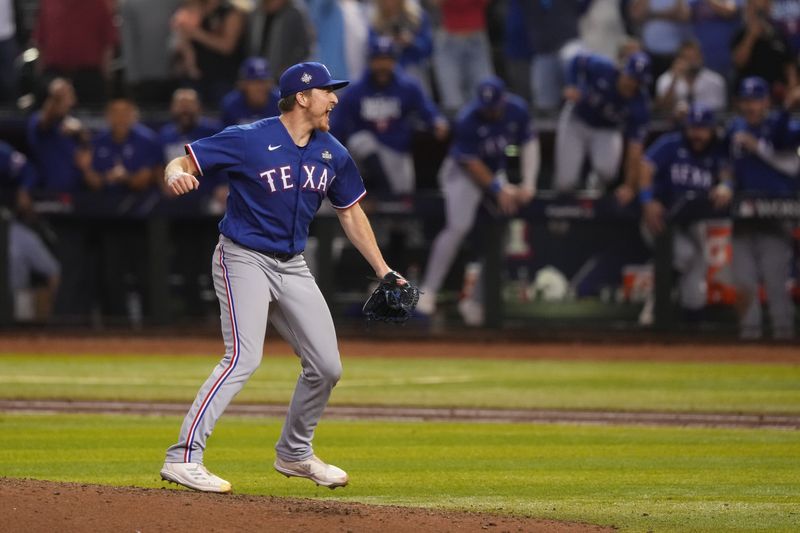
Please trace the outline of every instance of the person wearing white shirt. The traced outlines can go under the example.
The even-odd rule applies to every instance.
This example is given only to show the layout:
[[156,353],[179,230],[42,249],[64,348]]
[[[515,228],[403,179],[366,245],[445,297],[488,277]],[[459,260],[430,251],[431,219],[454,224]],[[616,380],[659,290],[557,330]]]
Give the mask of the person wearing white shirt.
[[704,66],[703,57],[700,44],[697,40],[692,39],[682,42],[677,55],[670,68],[657,79],[656,86],[656,97],[655,102],[657,109],[679,120],[684,116],[692,104],[699,104],[713,111],[721,111],[725,109],[727,104],[727,91],[725,79],[719,74]]

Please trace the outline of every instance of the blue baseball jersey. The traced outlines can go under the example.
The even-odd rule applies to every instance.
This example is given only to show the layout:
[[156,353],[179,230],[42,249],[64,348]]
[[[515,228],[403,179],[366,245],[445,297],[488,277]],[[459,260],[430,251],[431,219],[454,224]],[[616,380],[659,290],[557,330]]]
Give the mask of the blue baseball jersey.
[[365,130],[372,132],[382,144],[400,152],[407,152],[410,148],[414,124],[413,115],[419,116],[430,128],[440,116],[437,106],[425,94],[418,82],[404,73],[399,69],[395,69],[392,82],[387,87],[379,87],[374,84],[368,72],[357,82],[351,85],[342,96],[331,117],[332,133],[344,143],[354,133]]
[[63,120],[56,123],[46,130],[41,128],[41,112],[36,112],[30,118],[27,128],[27,140],[31,156],[37,171],[38,180],[34,179],[27,180],[21,185],[28,190],[38,188],[53,192],[74,192],[84,189],[83,175],[80,169],[75,165],[75,154],[80,142],[75,136],[64,133],[63,128]]
[[457,161],[478,158],[494,172],[507,168],[506,147],[510,145],[521,145],[536,135],[529,113],[527,104],[521,97],[507,93],[500,118],[490,121],[482,115],[479,102],[473,101],[463,109],[456,120],[455,135],[448,154]]
[[655,168],[653,183],[655,195],[667,208],[690,192],[706,194],[719,182],[720,172],[729,166],[725,143],[716,139],[702,152],[693,152],[683,132],[671,132],[661,136],[649,147],[644,156]]
[[234,89],[225,95],[221,103],[221,119],[224,126],[247,124],[261,119],[278,116],[280,112],[278,107],[279,95],[277,88],[271,88],[268,98],[264,106],[257,108],[250,107],[247,103],[244,95],[240,90]]
[[201,174],[201,186],[206,176],[224,171],[228,176],[230,189],[226,213],[219,225],[220,232],[239,244],[261,252],[286,253],[301,253],[305,248],[310,224],[325,197],[338,209],[348,208],[358,202],[366,193],[363,181],[349,153],[333,136],[326,132],[314,131],[307,146],[297,147],[280,119],[275,117],[246,125],[229,127],[214,136],[193,142],[186,147]]
[[627,99],[618,93],[616,86],[620,73],[616,66],[606,57],[594,55],[579,55],[570,62],[567,74],[567,85],[573,85],[580,89],[581,97],[575,107],[575,114],[590,127],[609,129],[623,129],[626,139],[638,142],[644,142],[650,118],[648,97],[643,86],[633,98]]
[[800,124],[790,118],[786,112],[773,112],[768,115],[766,119],[756,126],[751,126],[741,117],[736,117],[731,123],[728,129],[727,136],[737,190],[779,195],[796,192],[798,188],[798,177],[785,174],[773,167],[756,154],[744,151],[737,147],[732,141],[735,134],[742,131],[749,132],[762,142],[766,143],[778,151],[797,149]]
[[[141,124],[135,124],[131,129],[127,138],[121,143],[117,143],[113,138],[111,132],[107,130],[100,133],[93,139],[92,143],[94,151],[92,165],[95,170],[102,173],[107,172],[118,164],[122,164],[128,173],[134,173],[146,167],[154,167],[162,163],[163,158],[157,136],[153,131]],[[113,188],[123,187],[123,184],[111,186]]]

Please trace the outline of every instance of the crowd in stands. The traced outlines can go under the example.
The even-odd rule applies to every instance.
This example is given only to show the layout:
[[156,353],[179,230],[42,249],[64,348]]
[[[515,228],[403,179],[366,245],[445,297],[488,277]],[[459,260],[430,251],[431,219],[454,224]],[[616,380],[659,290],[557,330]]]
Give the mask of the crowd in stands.
[[[553,160],[552,188],[565,193],[580,189],[613,190],[621,206],[639,200],[648,214],[650,229],[658,229],[652,202],[668,203],[657,184],[643,184],[642,174],[659,175],[651,166],[658,157],[649,151],[654,115],[668,121],[668,129],[717,128],[723,115],[738,114],[725,137],[732,179],[723,181],[715,170],[711,179],[673,185],[709,193],[721,184],[731,190],[767,195],[798,192],[795,124],[790,115],[799,100],[800,0],[37,0],[0,0],[0,103],[29,114],[26,151],[31,161],[25,172],[7,171],[3,178],[18,186],[17,207],[24,215],[36,190],[53,192],[158,190],[164,163],[183,153],[183,145],[226,127],[278,115],[276,80],[287,66],[309,59],[324,62],[334,77],[355,80],[344,92],[332,118],[333,133],[350,149],[370,189],[380,198],[414,193],[416,171],[411,139],[421,130],[444,145],[460,135],[456,128],[479,103],[487,80],[508,101],[521,102],[530,108],[529,126],[534,139],[537,119],[556,120],[554,152],[540,155],[538,141],[535,146],[536,175],[540,158]],[[454,144],[446,160],[459,161],[468,156],[485,162],[505,150],[520,129],[516,121],[502,119],[497,102],[478,113],[477,124],[500,122],[514,129]],[[486,181],[483,167],[470,175],[490,197],[505,198],[508,215],[523,207],[535,193],[537,175],[517,201],[508,200],[504,164],[493,162]],[[785,227],[743,228],[740,238],[775,237],[773,257],[791,250]],[[753,261],[741,267],[751,292],[759,279],[787,277],[786,271]],[[156,132],[139,122],[139,107],[170,109],[172,120]],[[75,107],[103,108],[105,128],[89,132],[74,115]],[[200,189],[222,209],[226,184],[214,183]],[[762,334],[753,309],[741,330],[752,337]],[[772,316],[776,336],[789,337],[788,325]],[[750,293],[746,307],[759,299]]]

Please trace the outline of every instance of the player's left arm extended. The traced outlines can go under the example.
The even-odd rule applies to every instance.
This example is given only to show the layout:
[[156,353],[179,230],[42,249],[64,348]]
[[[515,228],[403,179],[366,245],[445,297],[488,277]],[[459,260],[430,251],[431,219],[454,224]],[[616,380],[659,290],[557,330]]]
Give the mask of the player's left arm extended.
[[392,271],[385,261],[379,248],[371,226],[367,217],[359,203],[357,203],[345,209],[336,209],[337,215],[347,237],[370,265],[373,269],[378,277],[382,278],[388,273]]

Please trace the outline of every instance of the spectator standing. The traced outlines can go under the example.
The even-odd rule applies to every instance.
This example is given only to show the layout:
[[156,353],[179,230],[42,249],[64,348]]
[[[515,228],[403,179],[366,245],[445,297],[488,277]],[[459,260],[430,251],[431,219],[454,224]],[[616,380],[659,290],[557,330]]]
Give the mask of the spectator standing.
[[609,59],[596,55],[580,55],[573,59],[567,73],[567,85],[564,91],[566,101],[559,118],[556,135],[556,169],[554,187],[560,191],[572,191],[577,188],[584,161],[588,154],[593,172],[603,188],[615,182],[625,149],[624,182],[616,191],[618,201],[624,205],[633,200],[637,187],[641,156],[649,122],[649,100],[645,88],[649,85],[650,73],[649,59],[645,53],[638,52],[628,56],[622,68],[618,68]]
[[164,52],[169,49],[171,38],[170,19],[181,4],[181,0],[123,0],[120,4],[121,34],[121,51],[126,81],[141,103],[161,104],[168,98],[172,91],[170,55]]
[[732,41],[733,60],[736,70],[733,86],[738,87],[741,80],[750,77],[761,77],[769,83],[772,97],[776,100],[781,101],[786,93],[799,84],[796,60],[788,42],[783,34],[770,19],[770,12],[772,4],[770,0],[748,0],[745,11],[744,27],[739,30]]
[[48,92],[40,111],[35,112],[29,119],[27,129],[27,138],[29,149],[37,171],[35,177],[22,183],[22,196],[33,190],[41,190],[52,193],[70,193],[87,189],[99,189],[102,185],[88,173],[91,163],[91,150],[89,133],[78,119],[70,114],[77,102],[74,88],[70,82],[61,78],[56,78],[48,85]]
[[407,74],[417,80],[429,96],[430,94],[429,61],[432,55],[433,41],[431,24],[428,15],[416,0],[373,0],[370,21],[370,39],[373,40],[377,37],[391,38],[398,52],[398,62]]
[[771,18],[782,33],[789,43],[796,59],[800,51],[800,0],[772,0],[771,12],[770,13]]
[[156,134],[151,130],[138,122],[138,110],[136,104],[128,98],[116,98],[107,104],[105,116],[108,128],[99,133],[92,141],[93,150],[92,173],[96,175],[95,181],[100,180],[107,191],[142,191],[154,185],[155,172],[162,160],[161,151]]
[[540,112],[555,112],[559,107],[564,80],[564,71],[565,59],[561,54],[567,45],[577,41],[579,34],[578,27],[579,19],[592,0],[534,0],[521,3],[533,55],[530,74],[534,106]]
[[247,49],[249,56],[260,56],[266,59],[276,72],[282,72],[292,65],[307,60],[311,54],[312,34],[310,23],[305,12],[298,7],[294,0],[262,0],[258,8],[249,16]]
[[[787,109],[770,113],[770,91],[768,83],[762,78],[751,77],[743,80],[739,90],[740,115],[735,118],[727,130],[737,190],[742,195],[753,197],[796,197],[798,189],[797,176],[800,166],[797,151],[797,134],[800,125],[790,118]],[[741,312],[739,322],[740,336],[748,340],[762,337],[762,312],[759,287],[763,284],[766,294],[773,337],[777,339],[788,339],[794,336],[794,307],[787,289],[792,249],[790,225],[783,221],[765,220],[737,220],[734,226],[733,249],[733,268]],[[792,95],[797,102],[797,90]]]
[[245,57],[245,34],[246,14],[225,0],[188,0],[184,7],[178,10],[172,21],[172,26],[178,37],[177,50],[183,74],[191,81],[207,105],[216,105],[231,88],[236,77],[239,66]]
[[306,0],[310,16],[316,35],[316,54],[320,62],[326,65],[335,78],[353,79],[361,75],[366,65],[369,24],[368,11],[365,4],[357,0]]
[[723,76],[726,80],[730,79],[733,67],[730,44],[735,34],[741,26],[741,12],[746,0],[688,0],[691,16],[690,23],[692,34],[700,43],[705,62],[707,67]]
[[274,85],[272,73],[269,63],[261,57],[252,57],[245,60],[240,68],[239,75],[238,87],[225,95],[220,105],[223,125],[226,126],[251,123],[257,120],[279,115],[278,105],[279,95]]
[[579,25],[581,42],[586,50],[612,58],[616,56],[620,46],[628,37],[625,31],[625,26],[619,8],[619,0],[593,0],[581,19]]
[[441,27],[436,31],[433,55],[438,92],[442,106],[447,113],[454,114],[470,99],[479,81],[493,74],[490,45],[486,31],[486,12],[489,0],[437,0],[441,14]]
[[33,38],[40,51],[40,60],[46,80],[56,77],[65,77],[72,81],[79,100],[84,104],[102,104],[107,98],[106,81],[110,74],[111,61],[118,38],[109,0],[41,0]]
[[[502,215],[512,215],[534,197],[540,158],[538,138],[531,122],[527,103],[521,98],[506,91],[504,83],[498,78],[491,77],[482,81],[476,89],[476,95],[459,114],[454,130],[455,138],[439,172],[439,180],[445,201],[445,226],[435,239],[428,259],[417,311],[425,315],[432,315],[436,309],[436,297],[455,259],[462,242],[472,227],[482,200],[487,196],[493,198]],[[479,291],[474,291],[475,299],[464,299],[459,305],[459,310],[468,325],[480,326],[484,318]],[[509,184],[506,178],[507,159],[506,148],[509,144],[519,146],[521,158],[522,183],[518,186]]]
[[425,94],[417,81],[404,73],[397,60],[397,53],[392,40],[387,38],[377,38],[371,43],[369,65],[361,79],[355,83],[343,94],[334,110],[331,120],[332,132],[348,149],[359,164],[370,191],[381,194],[404,195],[413,193],[415,189],[414,162],[410,151],[415,122],[413,116],[418,116],[434,133],[437,139],[442,140],[448,135],[447,121],[441,115],[433,102]]
[[692,104],[697,104],[714,112],[725,110],[727,103],[727,87],[724,78],[719,74],[709,69],[704,66],[700,43],[695,40],[687,40],[682,44],[676,57],[670,69],[659,77],[656,83],[656,106],[659,110],[668,113],[680,122],[687,112]]
[[504,73],[511,92],[527,99],[531,98],[531,78],[530,74],[533,52],[526,27],[526,23],[522,6],[522,0],[507,0],[504,22],[504,35],[503,44],[505,72]]
[[640,28],[641,38],[644,50],[651,56],[653,76],[658,77],[669,68],[672,63],[681,43],[690,36],[688,24],[691,14],[687,0],[633,0],[630,5],[631,17]]

